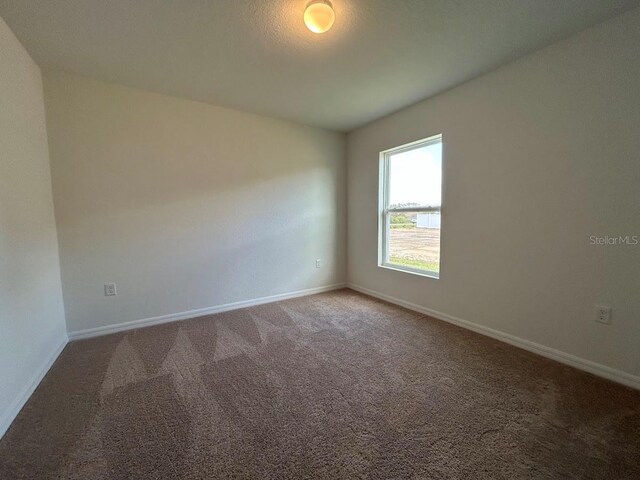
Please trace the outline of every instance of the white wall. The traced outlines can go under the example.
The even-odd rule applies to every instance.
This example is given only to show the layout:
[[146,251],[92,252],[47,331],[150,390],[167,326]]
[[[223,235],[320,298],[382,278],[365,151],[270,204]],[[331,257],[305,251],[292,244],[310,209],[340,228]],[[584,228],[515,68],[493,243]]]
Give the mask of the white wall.
[[[640,235],[640,8],[435,97],[356,130],[348,135],[348,276],[351,283],[409,302],[550,347],[636,376],[640,375],[640,246],[592,246],[590,235]],[[377,267],[378,152],[442,132],[444,172],[441,279],[435,280]],[[613,306],[613,325],[594,324],[593,305],[600,303]]]
[[[346,184],[345,135],[195,102],[191,102],[60,73],[45,74],[45,92],[63,284],[68,328],[71,332],[344,282],[346,274]],[[118,296],[106,298],[103,293],[104,282],[117,282]],[[316,270],[316,259],[321,259],[322,267]]]
[[41,76],[39,68],[0,18],[0,438],[28,396],[66,341],[66,336],[52,195]]

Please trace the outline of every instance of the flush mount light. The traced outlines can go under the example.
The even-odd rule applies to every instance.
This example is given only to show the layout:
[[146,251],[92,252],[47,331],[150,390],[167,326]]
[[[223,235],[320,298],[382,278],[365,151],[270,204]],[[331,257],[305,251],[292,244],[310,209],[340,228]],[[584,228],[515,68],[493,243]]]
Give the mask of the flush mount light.
[[329,0],[311,0],[307,5],[304,14],[304,21],[308,29],[315,33],[323,33],[329,30],[332,26],[335,19],[335,15],[332,4]]

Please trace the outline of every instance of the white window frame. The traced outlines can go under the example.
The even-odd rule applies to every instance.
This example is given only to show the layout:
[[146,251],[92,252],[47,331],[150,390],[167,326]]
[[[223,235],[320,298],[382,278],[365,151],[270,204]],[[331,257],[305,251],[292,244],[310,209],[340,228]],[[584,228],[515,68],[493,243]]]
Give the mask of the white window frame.
[[[389,208],[389,161],[391,156],[400,153],[412,150],[437,143],[442,143],[442,134],[438,134],[430,137],[419,140],[403,145],[380,152],[379,179],[379,201],[378,224],[378,266],[384,268],[400,271],[435,279],[440,279],[440,272],[430,271],[422,269],[404,266],[388,262],[389,246],[390,218],[392,213],[403,212],[440,212],[442,221],[442,201],[440,206]],[[440,255],[440,267],[442,259]]]

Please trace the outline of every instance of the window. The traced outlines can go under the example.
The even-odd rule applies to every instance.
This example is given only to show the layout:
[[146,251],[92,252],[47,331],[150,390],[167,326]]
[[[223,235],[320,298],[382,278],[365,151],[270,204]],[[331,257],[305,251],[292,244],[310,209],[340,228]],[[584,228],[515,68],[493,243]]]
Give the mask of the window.
[[442,174],[442,136],[438,135],[385,151],[380,153],[379,250],[379,266],[420,274],[439,279],[440,266],[441,196]]

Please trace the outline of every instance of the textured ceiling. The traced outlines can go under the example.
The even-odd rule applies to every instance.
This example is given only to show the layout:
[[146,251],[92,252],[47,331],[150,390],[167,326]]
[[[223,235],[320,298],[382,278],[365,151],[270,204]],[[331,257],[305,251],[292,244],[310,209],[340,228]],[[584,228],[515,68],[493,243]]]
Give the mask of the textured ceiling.
[[337,18],[332,30],[321,36],[308,31],[302,21],[305,0],[0,0],[0,13],[42,68],[58,68],[111,82],[337,130],[346,131],[474,77],[497,66],[640,4],[640,0],[333,0]]

